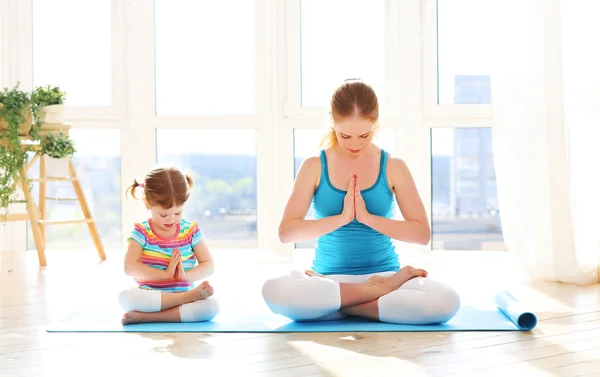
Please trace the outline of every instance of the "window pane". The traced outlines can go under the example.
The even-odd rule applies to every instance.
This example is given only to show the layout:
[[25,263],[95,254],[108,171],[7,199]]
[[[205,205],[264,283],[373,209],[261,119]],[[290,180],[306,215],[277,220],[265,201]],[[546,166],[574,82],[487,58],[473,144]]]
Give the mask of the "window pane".
[[185,210],[185,219],[198,221],[202,232],[206,238],[209,247],[221,246],[232,247],[255,247],[257,243],[256,146],[256,135],[254,130],[157,130],[157,163],[175,165],[190,172],[194,181],[194,186]]
[[156,106],[158,115],[223,115],[254,114],[256,105],[255,2],[248,0],[205,1],[190,0],[155,0],[156,78]]
[[[308,157],[318,155],[320,152],[319,144],[322,136],[324,135],[324,131],[320,129],[294,129],[294,175],[296,176],[298,170],[303,161]],[[378,146],[394,155],[395,147],[395,133],[394,129],[388,128],[382,128],[376,136],[374,142]],[[315,240],[311,240],[294,244],[296,248],[314,248],[315,244]],[[311,208],[307,214],[306,219],[315,219]]]
[[[100,235],[104,248],[122,248],[121,213],[121,131],[117,129],[71,129],[68,134],[74,139],[77,151],[73,158],[76,170],[82,186],[86,200],[91,211]],[[68,181],[47,182],[47,219],[61,219],[84,218],[78,200],[57,200],[51,198],[76,198],[72,183]],[[47,249],[64,249],[95,248],[90,233],[86,224],[47,225]],[[27,245],[28,249],[35,249],[35,242],[28,224],[28,238]],[[39,205],[39,182],[32,185],[34,198]],[[39,165],[37,162],[30,172],[30,176],[39,176]]]
[[111,87],[111,32],[111,2],[104,0],[33,0],[33,86],[58,86],[67,93],[65,103],[72,106],[108,106],[112,104]]
[[492,16],[489,11],[491,0],[437,0],[438,28],[437,38],[438,58],[438,104],[461,104],[490,103],[489,56],[491,34],[490,21]]
[[473,250],[505,250],[502,233],[496,188],[496,181],[490,128],[450,128],[442,129],[437,128],[431,130],[432,166],[432,216],[433,232],[432,243],[434,249]]
[[385,0],[301,0],[301,101],[303,106],[323,106],[328,104],[333,90],[347,78],[360,78],[372,85],[378,96],[381,105],[385,105]]

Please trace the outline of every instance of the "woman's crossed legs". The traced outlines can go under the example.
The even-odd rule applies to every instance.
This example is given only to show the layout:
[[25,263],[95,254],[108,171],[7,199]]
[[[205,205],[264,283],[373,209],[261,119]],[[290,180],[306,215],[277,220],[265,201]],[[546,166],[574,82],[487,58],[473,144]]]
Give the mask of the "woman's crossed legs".
[[350,315],[365,317],[384,322],[407,324],[433,324],[446,322],[454,316],[460,307],[459,295],[451,288],[445,284],[428,278],[425,271],[407,266],[396,272],[387,272],[365,275],[336,275],[322,276],[310,271],[303,273],[294,271],[289,275],[267,280],[263,286],[263,298],[273,312],[297,321],[308,320],[335,320]]

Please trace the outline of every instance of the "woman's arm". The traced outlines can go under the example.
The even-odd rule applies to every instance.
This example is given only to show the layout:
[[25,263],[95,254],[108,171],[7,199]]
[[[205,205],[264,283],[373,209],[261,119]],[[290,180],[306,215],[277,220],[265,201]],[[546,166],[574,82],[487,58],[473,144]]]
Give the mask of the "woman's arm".
[[370,214],[366,215],[361,222],[379,232],[400,241],[425,245],[429,243],[431,236],[431,231],[425,209],[422,201],[419,195],[412,175],[407,165],[402,159],[390,158],[388,163],[389,165],[389,173],[392,181],[396,199],[403,216],[404,220],[396,220]]
[[308,240],[312,240],[331,232],[350,222],[344,219],[344,216],[338,215],[316,220],[306,220],[305,218],[310,206],[320,175],[321,166],[319,157],[311,157],[304,161],[299,170],[294,185],[293,190],[286,205],[279,228],[279,238],[282,243],[298,242]]
[[138,279],[152,281],[166,280],[172,278],[173,278],[177,262],[172,259],[166,270],[162,270],[148,266],[140,262],[140,258],[142,253],[142,248],[139,243],[132,239],[130,239],[128,243],[128,249],[124,261],[124,270],[126,275],[131,276]]

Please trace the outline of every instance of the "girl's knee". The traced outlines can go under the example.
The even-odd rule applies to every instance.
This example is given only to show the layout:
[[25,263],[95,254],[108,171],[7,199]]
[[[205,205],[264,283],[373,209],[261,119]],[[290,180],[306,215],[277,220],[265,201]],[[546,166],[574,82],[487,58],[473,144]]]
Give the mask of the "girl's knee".
[[179,309],[180,317],[182,322],[202,322],[209,321],[215,318],[220,311],[220,305],[218,300],[214,297],[210,297],[204,300],[200,300],[190,303],[181,305]]
[[128,312],[129,311],[134,310],[135,296],[134,288],[130,288],[132,289],[125,290],[121,292],[120,293],[118,297],[118,302],[122,309]]
[[128,311],[155,312],[160,311],[161,307],[161,292],[159,291],[145,290],[137,288],[131,288],[120,292],[118,299],[119,304],[123,310]]

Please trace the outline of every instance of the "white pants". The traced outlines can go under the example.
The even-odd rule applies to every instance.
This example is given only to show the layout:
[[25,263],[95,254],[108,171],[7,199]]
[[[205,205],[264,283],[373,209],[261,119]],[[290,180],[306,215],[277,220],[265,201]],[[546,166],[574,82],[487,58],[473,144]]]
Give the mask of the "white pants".
[[[120,293],[118,299],[121,308],[126,311],[157,312],[161,310],[161,291],[157,290],[147,290],[136,288],[131,288]],[[182,322],[200,322],[212,320],[219,312],[219,303],[213,296],[209,298],[188,303],[179,306],[180,317]]]
[[[264,283],[262,292],[264,300],[272,312],[285,316],[295,321],[310,320],[337,320],[346,316],[338,311],[341,306],[340,283],[364,283],[371,277],[376,275],[384,277],[391,275],[395,272],[386,272],[364,275],[329,275],[325,278],[308,276],[302,272],[292,270],[292,274],[268,280]],[[460,298],[454,290],[445,284],[428,278],[418,277],[410,280],[397,289],[379,298],[378,303],[379,321],[391,323],[421,325],[430,324],[437,324],[446,322],[454,316],[460,307]]]

